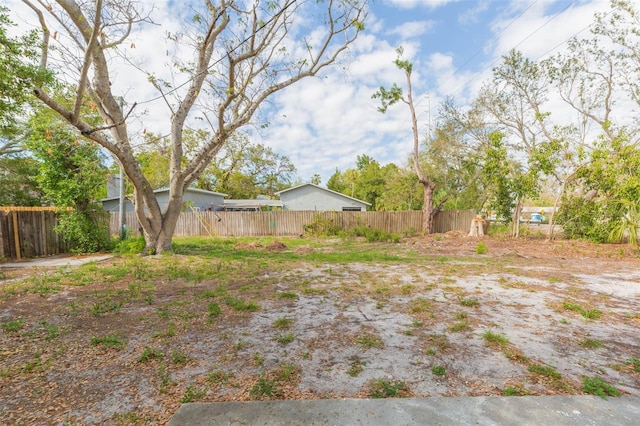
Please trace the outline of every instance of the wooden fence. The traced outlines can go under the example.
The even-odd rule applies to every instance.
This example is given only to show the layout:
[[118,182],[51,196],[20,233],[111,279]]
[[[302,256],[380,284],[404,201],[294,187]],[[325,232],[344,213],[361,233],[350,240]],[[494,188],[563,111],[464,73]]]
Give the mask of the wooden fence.
[[54,230],[57,220],[57,214],[55,208],[45,207],[0,207],[0,258],[17,259],[51,255],[65,252],[66,248],[62,239]]
[[[381,212],[325,212],[303,211],[239,212],[205,212],[181,212],[174,236],[295,236],[304,234],[304,226],[317,221],[331,221],[343,229],[349,229],[361,225],[397,234],[422,232],[422,211]],[[471,210],[443,211],[435,215],[433,232],[442,233],[454,230],[468,231],[471,221],[475,216],[475,212]],[[134,213],[126,213],[125,222],[130,235],[140,235],[138,223]],[[119,213],[112,213],[110,220],[110,233],[118,235]]]

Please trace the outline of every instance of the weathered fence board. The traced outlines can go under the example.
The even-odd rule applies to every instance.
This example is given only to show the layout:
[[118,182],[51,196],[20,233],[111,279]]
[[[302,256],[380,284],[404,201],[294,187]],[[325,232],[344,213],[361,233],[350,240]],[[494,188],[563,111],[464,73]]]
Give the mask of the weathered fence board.
[[[332,221],[344,230],[361,225],[397,234],[422,232],[422,211],[376,212],[326,212],[304,211],[232,212],[207,212],[184,212],[180,214],[174,236],[296,236],[304,233],[304,226],[312,223],[316,220]],[[433,232],[442,233],[454,230],[467,231],[470,223],[475,216],[475,212],[471,210],[443,211],[435,215]],[[126,213],[125,222],[130,235],[141,235],[135,213]],[[117,235],[119,223],[118,213],[112,213],[110,219],[110,233]]]
[[0,247],[0,257],[16,259],[32,257],[46,256],[61,253],[66,251],[65,245],[54,229],[57,223],[57,214],[53,208],[33,207],[0,207],[0,236],[2,240]]

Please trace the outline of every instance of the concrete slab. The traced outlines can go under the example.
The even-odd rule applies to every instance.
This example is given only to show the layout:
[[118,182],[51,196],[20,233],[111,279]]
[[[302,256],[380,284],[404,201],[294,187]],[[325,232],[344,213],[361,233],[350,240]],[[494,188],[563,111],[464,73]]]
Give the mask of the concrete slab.
[[168,426],[249,425],[468,425],[609,425],[634,426],[640,424],[640,397],[625,397],[604,399],[592,396],[542,396],[538,397],[462,397],[458,398],[440,397],[404,399],[350,399],[233,402],[211,403],[190,403],[182,405],[169,422]]
[[31,259],[19,262],[14,262],[0,263],[0,268],[14,268],[37,267],[49,267],[72,266],[76,266],[92,262],[99,262],[113,257],[113,254],[97,254],[99,255],[75,256],[61,256]]

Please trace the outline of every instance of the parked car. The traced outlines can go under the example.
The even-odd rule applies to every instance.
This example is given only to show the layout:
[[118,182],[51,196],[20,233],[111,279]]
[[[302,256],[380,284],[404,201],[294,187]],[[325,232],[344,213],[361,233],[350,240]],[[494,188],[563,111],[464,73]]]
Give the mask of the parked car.
[[541,213],[531,213],[530,217],[528,222],[531,224],[541,224],[543,220],[543,217]]

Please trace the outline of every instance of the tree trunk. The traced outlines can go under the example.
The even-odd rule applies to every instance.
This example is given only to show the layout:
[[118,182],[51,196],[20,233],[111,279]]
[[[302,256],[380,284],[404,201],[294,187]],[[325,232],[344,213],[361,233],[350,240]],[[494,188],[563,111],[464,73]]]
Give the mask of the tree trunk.
[[433,192],[434,190],[435,184],[426,180],[421,180],[421,184],[423,185],[424,198],[423,207],[423,229],[425,233],[430,234],[432,231],[433,224],[432,215]]
[[518,237],[519,239],[520,225],[520,217],[522,209],[522,202],[520,198],[518,198],[516,202],[516,206],[515,206],[512,224],[512,237],[517,239]]

